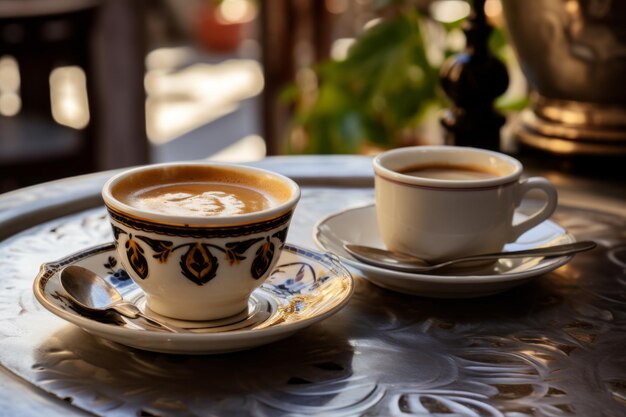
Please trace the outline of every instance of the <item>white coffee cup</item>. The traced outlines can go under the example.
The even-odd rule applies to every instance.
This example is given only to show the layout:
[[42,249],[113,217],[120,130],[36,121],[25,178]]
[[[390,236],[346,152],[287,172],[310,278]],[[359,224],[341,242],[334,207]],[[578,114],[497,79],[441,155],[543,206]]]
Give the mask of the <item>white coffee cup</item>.
[[[504,154],[475,148],[446,146],[418,146],[391,150],[378,155],[374,160],[376,207],[378,225],[382,239],[388,249],[411,254],[430,261],[441,261],[463,256],[500,251],[506,243],[512,242],[525,232],[547,219],[555,210],[558,198],[556,189],[547,179],[540,177],[521,179],[523,168],[519,161]],[[543,207],[519,223],[513,224],[514,212],[530,190],[541,190],[546,197]],[[446,176],[448,169],[456,172]]]
[[[285,242],[292,215],[300,196],[299,187],[294,181],[276,173],[256,168],[216,162],[188,162],[151,165],[130,169],[111,178],[103,187],[102,195],[108,210],[119,260],[132,279],[145,292],[147,305],[152,311],[165,316],[186,320],[215,320],[235,315],[248,309],[248,300],[253,290],[262,284],[276,265]],[[273,195],[275,201],[269,207],[239,214],[224,213],[215,215],[160,212],[156,209],[133,205],[132,194],[169,184],[177,187],[190,182],[199,183],[209,191],[218,184],[244,186]],[[176,206],[185,192],[178,191],[168,203]],[[206,205],[210,207],[222,205],[220,201]]]

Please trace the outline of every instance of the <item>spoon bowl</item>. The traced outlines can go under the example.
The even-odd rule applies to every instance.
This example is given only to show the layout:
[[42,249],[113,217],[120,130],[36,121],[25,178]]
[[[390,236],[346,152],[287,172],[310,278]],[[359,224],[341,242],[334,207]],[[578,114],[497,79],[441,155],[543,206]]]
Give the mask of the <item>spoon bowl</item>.
[[92,314],[102,314],[110,311],[114,311],[123,316],[133,319],[142,318],[151,324],[170,332],[176,333],[185,331],[186,330],[170,325],[166,325],[145,315],[133,304],[124,300],[122,296],[117,290],[101,277],[90,270],[76,265],[71,265],[62,270],[60,276],[61,285],[67,293],[70,299],[74,305],[83,310]]
[[347,243],[343,245],[344,249],[354,257],[362,262],[379,267],[403,272],[414,273],[430,272],[461,263],[475,262],[511,258],[534,257],[550,257],[571,255],[577,253],[593,249],[597,246],[595,242],[589,241],[577,242],[534,249],[516,251],[492,253],[465,257],[454,259],[439,263],[432,264],[427,261],[409,254],[377,248]]

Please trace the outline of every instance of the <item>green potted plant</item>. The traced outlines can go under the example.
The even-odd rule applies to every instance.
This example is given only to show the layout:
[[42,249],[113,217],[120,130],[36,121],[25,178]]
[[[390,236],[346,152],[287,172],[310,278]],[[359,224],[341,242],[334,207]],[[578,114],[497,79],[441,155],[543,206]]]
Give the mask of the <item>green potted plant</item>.
[[[294,109],[285,144],[285,152],[318,154],[335,153],[373,153],[383,149],[428,142],[420,134],[420,127],[424,121],[424,116],[445,104],[445,99],[439,88],[439,62],[433,63],[426,51],[433,34],[432,27],[436,26],[440,37],[456,31],[456,35],[463,37],[460,29],[462,21],[437,22],[420,13],[414,0],[376,0],[371,4],[381,17],[380,22],[365,30],[355,41],[344,60],[330,60],[317,64],[310,76],[286,89],[283,97]],[[497,54],[502,58],[506,43],[503,30],[494,30],[491,43]],[[499,102],[501,108],[517,108],[527,100],[518,97]],[[444,58],[457,51],[442,41],[439,53]]]
[[411,130],[419,124],[422,115],[430,105],[438,100],[437,84],[438,80],[437,69],[429,63],[425,50],[421,18],[415,7],[398,7],[393,1],[394,13],[367,30],[354,42],[344,60],[330,60],[319,64],[315,69],[318,85],[314,92],[295,84],[284,95],[294,106],[294,114],[286,143],[288,152],[303,153],[363,153],[373,149],[392,147],[406,142]]

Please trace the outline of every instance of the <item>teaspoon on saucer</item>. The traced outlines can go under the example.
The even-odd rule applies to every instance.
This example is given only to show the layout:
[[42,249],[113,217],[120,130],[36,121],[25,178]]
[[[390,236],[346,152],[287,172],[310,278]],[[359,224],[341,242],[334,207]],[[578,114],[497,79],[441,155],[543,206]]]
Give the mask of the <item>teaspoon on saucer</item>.
[[377,248],[347,243],[343,245],[345,250],[357,259],[365,263],[383,268],[405,272],[414,273],[419,273],[432,271],[460,263],[492,260],[504,258],[539,257],[552,257],[569,255],[580,252],[590,250],[596,247],[596,243],[591,241],[581,241],[572,243],[526,250],[515,251],[485,254],[465,257],[454,259],[439,263],[433,264],[409,254]]
[[170,325],[166,325],[145,315],[133,304],[124,300],[119,292],[102,278],[90,270],[79,266],[71,265],[62,270],[60,276],[61,285],[67,293],[71,301],[80,308],[88,312],[95,313],[103,313],[112,310],[128,318],[135,319],[140,317],[151,324],[173,333],[185,332],[187,330]]

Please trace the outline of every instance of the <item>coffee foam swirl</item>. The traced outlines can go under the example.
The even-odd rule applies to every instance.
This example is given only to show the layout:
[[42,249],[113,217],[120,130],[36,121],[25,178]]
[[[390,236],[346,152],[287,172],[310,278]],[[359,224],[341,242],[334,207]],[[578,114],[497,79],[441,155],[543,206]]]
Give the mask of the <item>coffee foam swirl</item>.
[[237,171],[224,167],[193,165],[157,168],[136,173],[113,185],[110,191],[114,198],[126,205],[148,212],[181,216],[203,217],[208,216],[230,216],[256,212],[271,208],[288,200],[293,194],[289,186],[275,176],[263,173],[255,173],[247,171]]
[[187,216],[213,216],[236,215],[259,211],[269,207],[271,203],[268,198],[258,191],[241,186],[206,182],[208,183],[186,183],[158,186],[131,194],[128,200],[129,205],[137,208],[154,212]]

